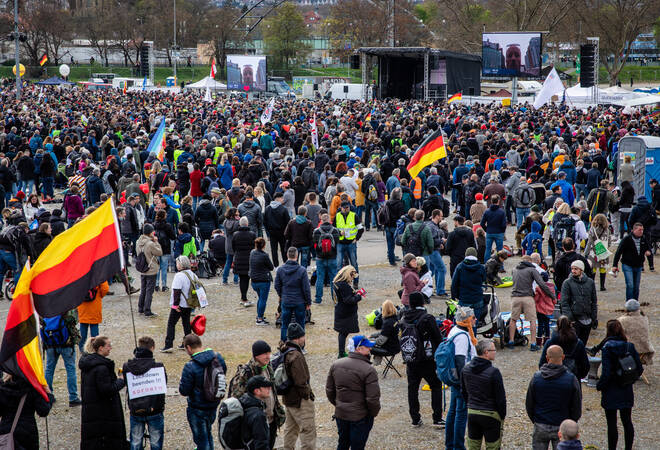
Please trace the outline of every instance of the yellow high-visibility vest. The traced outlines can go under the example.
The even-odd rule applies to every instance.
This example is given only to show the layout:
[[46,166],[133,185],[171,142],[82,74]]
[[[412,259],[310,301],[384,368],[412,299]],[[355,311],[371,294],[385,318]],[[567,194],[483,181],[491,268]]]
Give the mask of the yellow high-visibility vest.
[[213,164],[216,165],[218,164],[219,157],[220,157],[223,152],[224,154],[224,147],[215,147],[214,151],[215,151],[213,160]]
[[341,212],[337,212],[336,219],[337,228],[340,233],[340,241],[354,241],[358,233],[358,228],[356,225],[356,214],[352,211],[348,213],[346,219]]

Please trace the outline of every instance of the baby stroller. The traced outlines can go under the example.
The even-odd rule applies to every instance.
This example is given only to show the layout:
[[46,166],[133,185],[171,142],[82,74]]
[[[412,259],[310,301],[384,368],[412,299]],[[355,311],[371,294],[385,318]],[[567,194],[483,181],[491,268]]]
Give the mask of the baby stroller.
[[[494,286],[484,285],[483,301],[484,305],[480,317],[477,317],[477,325],[476,334],[481,335],[486,338],[492,338],[498,331],[498,321],[500,318],[500,309],[499,300],[495,292]],[[446,301],[447,306],[446,317],[453,321],[458,301],[450,299]]]

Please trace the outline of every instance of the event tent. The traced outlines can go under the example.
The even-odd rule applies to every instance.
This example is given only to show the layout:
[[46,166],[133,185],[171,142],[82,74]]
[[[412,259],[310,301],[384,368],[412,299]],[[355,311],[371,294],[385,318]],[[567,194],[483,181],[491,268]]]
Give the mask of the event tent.
[[186,85],[184,89],[204,89],[208,88],[213,91],[220,90],[227,90],[227,85],[216,81],[209,76],[207,76],[198,82]]
[[58,77],[51,77],[51,78],[34,83],[37,85],[44,86],[66,85],[75,85],[76,83],[62,79]]

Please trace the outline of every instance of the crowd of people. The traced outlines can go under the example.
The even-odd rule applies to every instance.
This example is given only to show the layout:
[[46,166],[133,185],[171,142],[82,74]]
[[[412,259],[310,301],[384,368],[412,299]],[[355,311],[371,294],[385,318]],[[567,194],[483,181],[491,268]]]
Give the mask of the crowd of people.
[[[582,382],[589,369],[588,354],[602,353],[602,373],[598,384],[607,423],[609,449],[617,448],[617,410],[624,425],[625,449],[633,448],[633,385],[653,356],[646,317],[640,313],[640,284],[645,262],[653,272],[660,185],[651,179],[650,198],[634,189],[638,169],[628,154],[621,160],[617,142],[626,135],[660,135],[660,126],[645,110],[629,115],[601,106],[584,110],[558,106],[457,105],[393,100],[362,102],[279,100],[271,118],[260,120],[266,102],[232,95],[207,102],[195,94],[133,93],[26,89],[20,102],[7,87],[2,92],[0,146],[1,272],[12,271],[14,285],[26,260],[35,260],[52,239],[114,195],[126,264],[135,268],[93,288],[77,309],[41,322],[50,402],[45,402],[22,378],[8,374],[0,388],[0,432],[9,432],[15,415],[21,415],[13,438],[23,448],[39,448],[34,412],[46,416],[53,402],[52,379],[59,355],[65,363],[70,407],[81,405],[81,448],[119,448],[127,439],[120,393],[127,386],[131,448],[141,449],[147,429],[152,450],[164,447],[165,393],[135,397],[131,381],[149,372],[166,384],[165,366],[154,358],[156,339],[144,335],[119,377],[110,358],[111,339],[101,334],[103,299],[121,284],[139,295],[137,312],[150,319],[154,292],[170,292],[170,310],[161,353],[171,353],[176,345],[192,357],[182,370],[178,393],[188,398],[187,417],[197,449],[214,448],[212,425],[218,419],[221,445],[255,449],[273,448],[280,427],[285,448],[316,448],[315,397],[305,356],[305,326],[312,321],[312,303],[335,302],[334,330],[338,333],[338,358],[329,369],[325,389],[337,426],[339,448],[364,448],[381,406],[378,374],[372,364],[400,353],[406,366],[411,425],[422,426],[418,390],[423,378],[431,389],[433,426],[444,427],[446,449],[507,447],[501,428],[508,410],[502,375],[495,366],[496,344],[475,332],[491,312],[484,302],[484,285],[505,285],[506,259],[521,257],[511,272],[511,315],[503,340],[505,349],[516,347],[521,315],[529,324],[530,351],[541,351],[539,368],[527,388],[526,411],[533,425],[533,449],[580,449],[578,421],[582,413]],[[239,285],[238,307],[254,307],[248,296],[250,284],[257,297],[254,326],[270,326],[265,309],[274,291],[278,301],[275,323],[281,331],[275,353],[263,339],[252,343],[252,360],[237,367],[233,378],[221,354],[203,346],[192,312],[204,302],[199,279],[203,274]],[[366,337],[358,322],[358,306],[367,293],[361,284],[358,250],[362,236],[371,229],[384,233],[387,249],[382,253],[392,267],[401,264],[400,306],[386,300],[381,308],[382,328],[376,336]],[[607,321],[605,341],[588,347],[590,332],[599,326],[598,293],[620,269],[625,276],[625,316]],[[442,129],[447,157],[411,176],[409,161],[429,133]],[[454,300],[447,328],[425,308],[432,299]],[[164,152],[149,151],[150,140],[163,120],[167,129]],[[448,413],[442,418],[442,384],[452,388]],[[184,329],[181,342],[175,338],[178,321]],[[139,288],[132,285],[131,272],[140,275]],[[81,387],[78,395],[76,346]]]

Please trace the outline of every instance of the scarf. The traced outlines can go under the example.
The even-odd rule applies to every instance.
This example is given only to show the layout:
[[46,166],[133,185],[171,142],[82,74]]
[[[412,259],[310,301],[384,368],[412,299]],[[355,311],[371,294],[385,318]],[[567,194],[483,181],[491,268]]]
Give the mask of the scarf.
[[477,342],[478,342],[476,336],[475,338],[473,326],[470,322],[471,322],[469,318],[467,320],[460,322],[456,322],[457,325],[461,327],[466,328],[469,334],[472,344],[476,346]]

